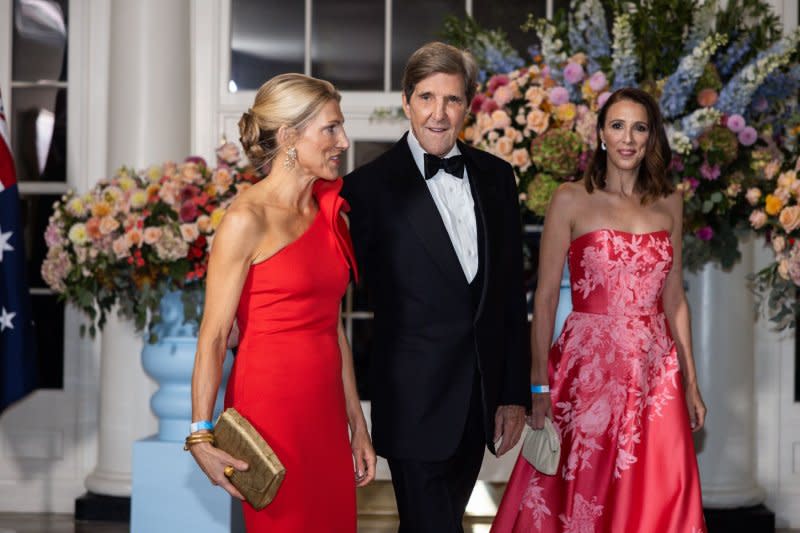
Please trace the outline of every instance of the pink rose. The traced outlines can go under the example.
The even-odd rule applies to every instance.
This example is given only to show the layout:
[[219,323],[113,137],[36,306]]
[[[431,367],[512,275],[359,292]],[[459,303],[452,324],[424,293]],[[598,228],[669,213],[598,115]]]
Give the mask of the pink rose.
[[495,75],[490,78],[487,84],[487,87],[490,93],[494,93],[497,88],[508,84],[510,80],[509,80],[508,76],[501,74]]
[[210,217],[207,215],[200,215],[197,220],[197,226],[200,232],[204,233],[208,233],[212,230]]
[[477,114],[481,109],[482,104],[486,100],[486,96],[478,92],[474,97],[470,105],[470,109],[473,114]]
[[772,246],[775,253],[778,254],[784,250],[786,246],[786,240],[782,235],[777,235],[772,238]]
[[195,241],[198,237],[199,233],[197,224],[180,224],[180,230],[183,240],[190,243]]
[[754,229],[759,229],[764,226],[767,221],[767,216],[765,212],[761,210],[753,211],[749,217],[749,221],[751,225]]
[[607,91],[605,91],[599,95],[597,100],[598,108],[602,108],[612,93]]
[[114,240],[112,246],[113,251],[118,259],[122,259],[128,257],[130,254],[130,246],[124,235]]
[[745,118],[738,114],[733,114],[728,117],[726,123],[729,130],[735,133],[739,133],[746,127],[746,123]]
[[219,160],[229,165],[232,165],[236,163],[240,160],[240,153],[238,147],[234,143],[228,142],[217,148],[216,153],[218,160]]
[[120,225],[117,220],[110,216],[105,216],[100,219],[99,230],[102,235],[107,235],[115,231]]
[[525,99],[530,103],[532,107],[536,108],[540,107],[546,95],[545,91],[540,87],[536,86],[532,86],[526,91],[525,95]]
[[124,236],[126,243],[130,247],[137,246],[141,246],[143,239],[143,235],[141,230],[135,227],[133,227],[126,232]]
[[220,188],[224,190],[228,189],[233,182],[233,179],[230,170],[224,167],[219,167],[214,173],[213,178],[213,182]]
[[487,97],[482,103],[480,111],[484,113],[490,114],[494,111],[498,109],[499,107],[496,101]]
[[505,85],[497,88],[493,95],[493,99],[497,102],[500,107],[502,107],[509,103],[514,97],[514,93],[513,88],[509,85]]
[[764,177],[769,180],[775,177],[779,170],[781,165],[780,161],[774,160],[766,164],[764,168]]
[[499,138],[495,146],[495,149],[497,153],[503,156],[509,156],[514,148],[514,142],[509,138],[504,136]]
[[504,129],[511,125],[511,119],[505,111],[501,110],[496,110],[491,114],[492,122],[492,129]]
[[515,167],[519,168],[523,172],[529,168],[531,163],[529,151],[525,149],[514,149],[511,155],[511,164]]
[[748,126],[741,130],[738,134],[738,139],[740,143],[744,146],[750,146],[755,143],[758,137],[756,130],[752,126]]
[[748,189],[745,195],[746,198],[749,203],[754,206],[757,204],[762,195],[762,193],[760,189],[754,187]]
[[779,215],[779,222],[787,234],[795,230],[800,224],[800,206],[794,205],[782,209]]
[[579,63],[569,62],[565,68],[563,73],[565,79],[568,83],[573,84],[580,82],[584,78],[585,74],[583,67]]
[[160,239],[162,234],[162,230],[157,227],[149,227],[144,230],[143,235],[143,240],[145,244],[152,245],[156,243]]
[[569,100],[569,93],[567,89],[561,86],[556,86],[549,90],[548,96],[551,103],[555,106],[566,104]]
[[544,133],[549,128],[549,123],[550,115],[538,109],[533,109],[527,116],[527,127],[538,134]]

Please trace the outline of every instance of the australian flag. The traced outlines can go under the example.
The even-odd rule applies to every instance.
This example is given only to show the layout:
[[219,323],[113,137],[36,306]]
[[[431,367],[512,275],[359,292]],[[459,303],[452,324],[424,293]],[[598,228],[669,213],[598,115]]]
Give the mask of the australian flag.
[[36,355],[34,350],[29,291],[25,279],[25,260],[19,196],[5,115],[0,96],[0,412],[36,388]]

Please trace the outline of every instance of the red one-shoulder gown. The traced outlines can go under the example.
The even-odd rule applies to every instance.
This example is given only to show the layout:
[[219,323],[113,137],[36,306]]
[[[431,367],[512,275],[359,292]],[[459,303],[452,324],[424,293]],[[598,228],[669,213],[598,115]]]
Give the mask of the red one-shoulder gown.
[[342,360],[337,338],[340,303],[349,280],[350,265],[355,266],[348,230],[340,212],[347,209],[345,201],[339,196],[343,180],[318,181],[313,186],[320,211],[307,231],[267,260],[251,266],[244,284],[237,312],[241,340],[227,388],[226,406],[233,406],[258,429],[286,467],[286,476],[274,500],[264,509],[257,512],[248,504],[243,504],[247,532],[331,532],[354,533],[356,529],[356,511],[354,470],[349,438],[342,378]]

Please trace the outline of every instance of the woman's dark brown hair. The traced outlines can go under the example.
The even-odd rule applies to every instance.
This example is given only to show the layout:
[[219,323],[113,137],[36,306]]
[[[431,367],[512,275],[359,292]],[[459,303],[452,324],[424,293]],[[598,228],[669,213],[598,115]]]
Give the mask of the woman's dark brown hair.
[[668,169],[672,155],[663,125],[663,119],[656,101],[647,92],[634,88],[624,88],[616,91],[609,97],[599,112],[597,127],[597,147],[584,174],[584,185],[590,194],[595,188],[604,189],[606,185],[607,159],[607,152],[601,149],[599,133],[604,128],[608,110],[616,103],[622,101],[631,101],[642,105],[647,112],[649,134],[645,150],[645,156],[639,168],[639,172],[633,191],[640,194],[642,204],[648,204],[661,197],[665,197],[674,192],[675,188],[668,173]]

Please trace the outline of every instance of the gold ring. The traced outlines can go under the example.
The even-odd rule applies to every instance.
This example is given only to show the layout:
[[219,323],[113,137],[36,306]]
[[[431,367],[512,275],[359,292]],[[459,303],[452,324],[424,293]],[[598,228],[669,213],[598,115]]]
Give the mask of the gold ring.
[[229,478],[234,474],[235,470],[233,466],[229,465],[224,468],[224,475],[228,478]]

